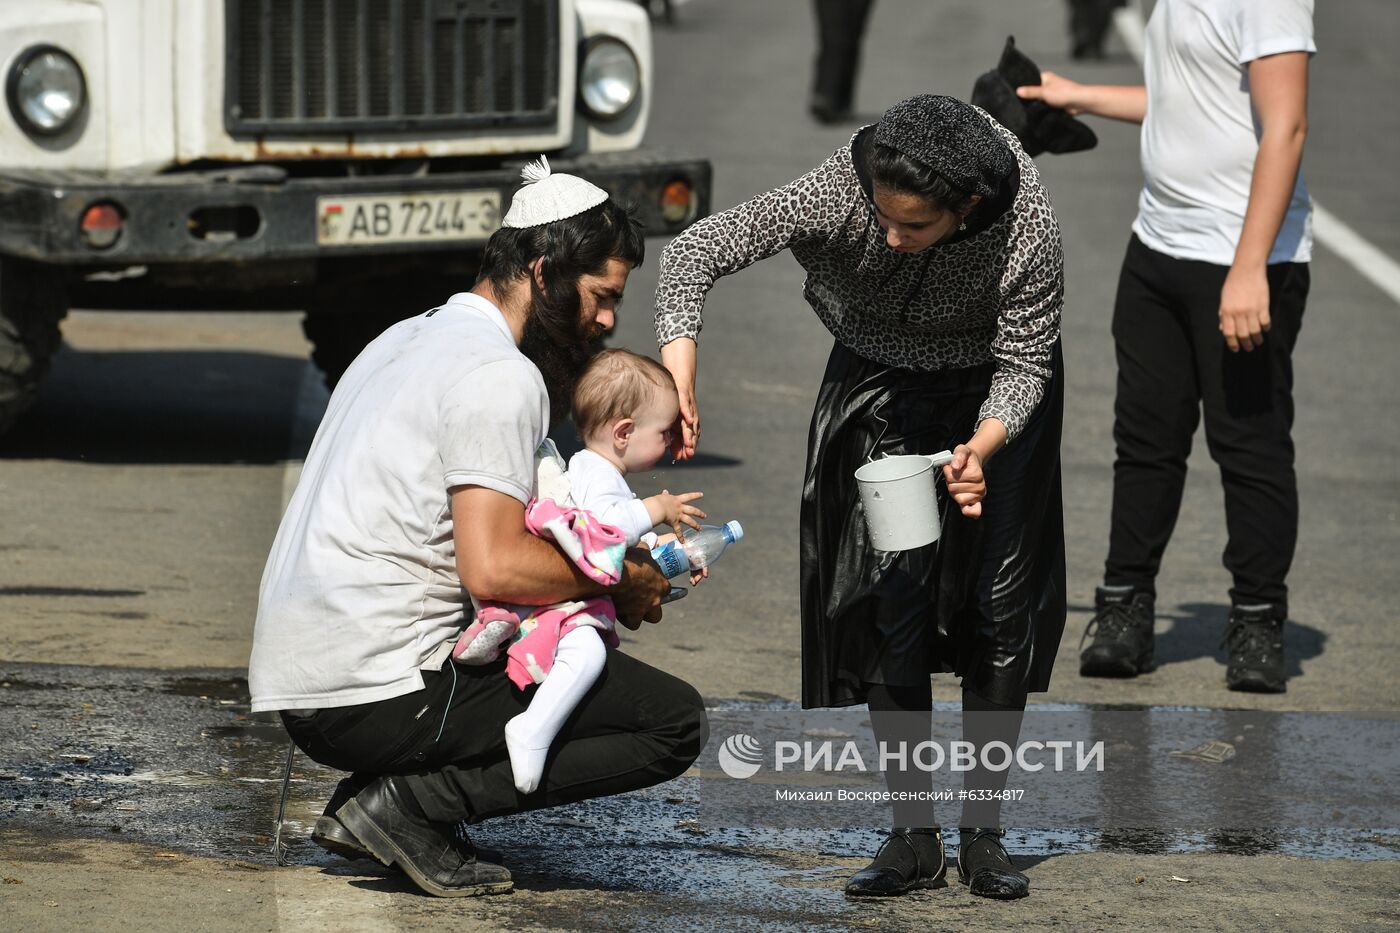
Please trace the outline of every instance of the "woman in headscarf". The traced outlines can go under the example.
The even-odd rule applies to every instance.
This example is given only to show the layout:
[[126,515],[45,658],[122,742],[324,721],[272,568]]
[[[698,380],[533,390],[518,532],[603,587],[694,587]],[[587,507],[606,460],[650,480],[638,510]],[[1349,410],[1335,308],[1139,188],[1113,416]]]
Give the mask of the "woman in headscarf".
[[[680,391],[683,457],[693,455],[701,430],[694,383],[704,297],[717,279],[788,248],[807,273],[803,296],[835,339],[812,418],[801,514],[803,708],[868,704],[877,739],[888,748],[928,741],[932,672],[953,672],[962,679],[964,738],[1015,745],[1028,692],[1046,691],[1065,617],[1064,554],[1059,455],[1063,403],[1060,347],[1063,261],[1058,224],[1036,169],[1013,135],[979,109],[946,96],[920,95],[897,104],[804,177],[694,225],[664,250],[656,302],[657,338]],[[955,456],[944,469],[947,493],[941,541],[903,553],[876,551],[868,535],[853,473],[860,464],[887,454],[930,454],[948,448]],[[846,885],[849,895],[888,895],[945,884],[946,864],[938,818],[926,800],[894,804],[894,829],[871,863]],[[1026,896],[1029,883],[1003,849],[998,800],[1008,774],[979,766],[965,774],[964,787],[980,792],[962,808],[958,876],[975,894],[1004,899]],[[907,768],[886,771],[891,790],[930,791],[933,775]]]

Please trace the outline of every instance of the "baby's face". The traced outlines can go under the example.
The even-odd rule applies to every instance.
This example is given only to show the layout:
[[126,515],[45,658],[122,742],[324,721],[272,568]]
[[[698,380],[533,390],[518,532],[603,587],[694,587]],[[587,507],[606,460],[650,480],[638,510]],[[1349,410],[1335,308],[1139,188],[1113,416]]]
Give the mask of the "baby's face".
[[672,430],[678,419],[679,411],[678,396],[667,390],[659,389],[654,392],[648,403],[636,417],[636,425],[622,460],[629,472],[648,469],[669,452],[672,440]]

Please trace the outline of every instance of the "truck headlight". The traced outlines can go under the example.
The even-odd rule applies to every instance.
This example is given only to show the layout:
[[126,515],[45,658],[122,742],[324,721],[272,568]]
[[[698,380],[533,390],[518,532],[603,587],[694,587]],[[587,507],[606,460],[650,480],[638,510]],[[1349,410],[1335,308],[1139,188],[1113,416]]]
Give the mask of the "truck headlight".
[[86,88],[82,69],[70,54],[54,46],[43,45],[29,48],[18,57],[10,71],[7,82],[7,97],[12,114],[24,130],[31,135],[50,136],[59,134],[72,127],[81,114],[86,103]]
[[640,69],[635,55],[625,43],[613,37],[599,36],[587,41],[582,55],[579,79],[579,94],[584,107],[595,119],[606,120],[615,119],[624,113],[637,98],[640,88]]

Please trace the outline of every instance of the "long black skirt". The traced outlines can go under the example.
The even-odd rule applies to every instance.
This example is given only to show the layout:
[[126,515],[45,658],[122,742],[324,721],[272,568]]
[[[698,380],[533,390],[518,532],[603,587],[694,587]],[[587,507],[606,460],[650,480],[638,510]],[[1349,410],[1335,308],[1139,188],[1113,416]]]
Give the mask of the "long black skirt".
[[925,683],[932,672],[959,674],[964,687],[995,703],[1014,705],[1047,688],[1066,617],[1064,540],[1059,449],[1063,417],[1062,355],[1056,347],[1053,378],[1023,432],[986,464],[987,494],[980,519],[968,519],[949,499],[939,478],[942,535],[933,545],[901,552],[879,552],[871,546],[853,473],[872,457],[948,450],[970,438],[994,371],[992,365],[925,373],[886,367],[858,356],[837,343],[831,353],[812,420],[801,513],[802,701],[804,708],[844,706],[865,702],[865,683],[910,686]]

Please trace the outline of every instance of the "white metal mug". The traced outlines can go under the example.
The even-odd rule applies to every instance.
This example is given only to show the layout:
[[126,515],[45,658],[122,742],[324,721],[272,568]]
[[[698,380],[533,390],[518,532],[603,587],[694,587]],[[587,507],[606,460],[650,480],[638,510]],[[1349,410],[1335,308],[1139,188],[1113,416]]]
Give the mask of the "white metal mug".
[[946,450],[933,455],[906,455],[890,456],[864,464],[854,471],[873,548],[883,551],[901,551],[925,546],[939,539],[941,531],[935,484],[937,469],[952,461],[953,454]]

